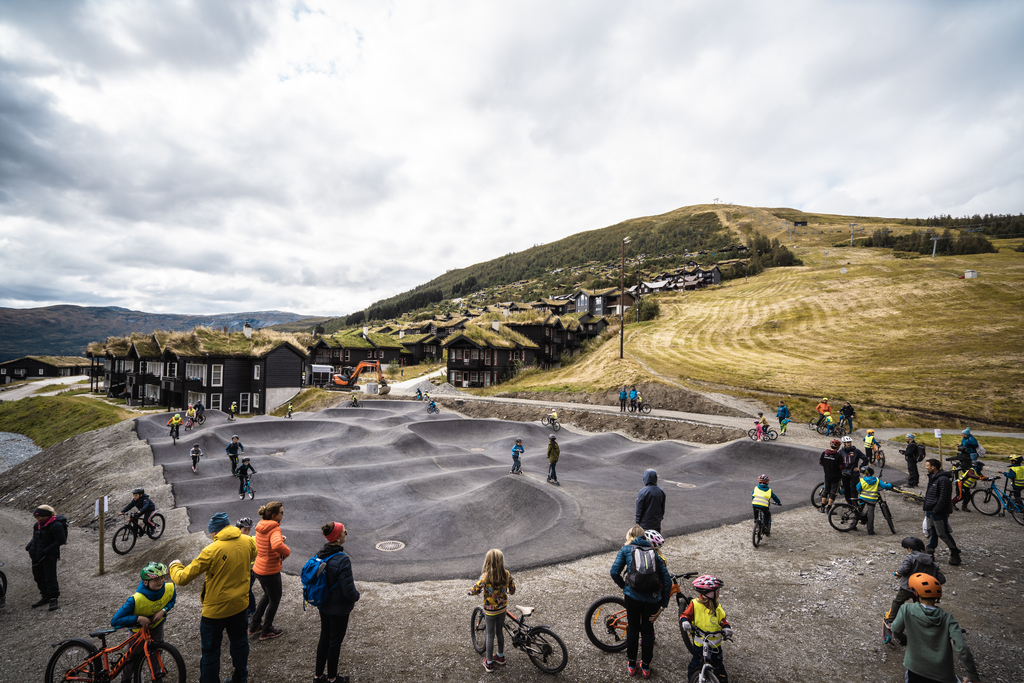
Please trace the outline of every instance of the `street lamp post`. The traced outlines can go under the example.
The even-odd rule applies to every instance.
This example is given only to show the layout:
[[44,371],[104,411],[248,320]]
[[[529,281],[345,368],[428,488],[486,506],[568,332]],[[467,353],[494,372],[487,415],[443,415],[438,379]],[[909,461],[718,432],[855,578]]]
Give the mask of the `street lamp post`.
[[622,241],[621,245],[622,255],[620,275],[620,359],[624,358],[624,273],[624,246],[630,242],[630,237],[626,236]]

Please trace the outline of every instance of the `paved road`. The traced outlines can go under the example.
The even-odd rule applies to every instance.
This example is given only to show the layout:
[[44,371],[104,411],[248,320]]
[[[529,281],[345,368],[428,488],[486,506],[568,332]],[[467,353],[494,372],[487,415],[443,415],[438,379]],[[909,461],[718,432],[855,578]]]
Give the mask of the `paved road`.
[[[5,401],[12,401],[35,395],[52,395],[67,388],[67,385],[76,383],[88,377],[76,376],[53,378],[49,378],[39,381],[28,382],[17,388],[9,389],[5,391],[0,391],[0,400]],[[41,387],[53,385],[53,391],[42,394],[35,394]],[[0,385],[1,390],[4,385]]]

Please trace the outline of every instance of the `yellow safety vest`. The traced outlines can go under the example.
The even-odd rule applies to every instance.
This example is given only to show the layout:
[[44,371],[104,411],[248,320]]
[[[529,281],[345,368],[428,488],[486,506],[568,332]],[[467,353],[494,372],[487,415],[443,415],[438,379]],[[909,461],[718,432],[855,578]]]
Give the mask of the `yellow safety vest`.
[[766,491],[759,488],[760,487],[755,487],[752,496],[752,502],[754,506],[769,508],[772,492],[770,488]]
[[866,436],[863,440],[866,448],[870,449],[874,445],[876,440],[874,436]]
[[973,488],[979,479],[971,474],[975,472],[973,466],[969,469],[962,472],[959,476],[959,480],[965,488]]
[[183,423],[183,420],[179,417],[176,416],[171,418],[171,424],[174,425],[179,425]]
[[1024,489],[1024,464],[1019,466],[1011,467],[1008,470],[1014,473],[1015,477],[1013,481],[1013,489]]
[[861,491],[859,496],[861,500],[872,502],[877,502],[879,499],[879,481],[876,477],[874,484],[869,484],[865,478],[860,478]]
[[[722,643],[721,623],[726,617],[724,610],[719,603],[713,613],[702,603],[696,599],[692,600],[694,611],[693,625],[698,629],[711,634],[706,638],[712,646],[717,647]],[[698,646],[704,646],[704,637],[694,631],[694,643]]]
[[[164,608],[173,599],[175,592],[175,585],[169,581],[165,583],[163,595],[156,601],[151,600],[142,593],[138,592],[134,594],[134,615],[150,618]],[[158,622],[150,624],[151,628],[161,624],[165,619],[162,619]],[[140,628],[135,628],[132,632],[138,632]]]

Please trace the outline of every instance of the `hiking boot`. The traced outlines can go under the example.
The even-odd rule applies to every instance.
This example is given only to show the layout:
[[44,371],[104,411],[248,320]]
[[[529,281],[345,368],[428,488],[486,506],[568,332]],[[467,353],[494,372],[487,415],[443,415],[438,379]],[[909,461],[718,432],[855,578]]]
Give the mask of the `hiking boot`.
[[494,672],[495,668],[494,664],[485,657],[483,660],[483,666],[486,672]]
[[872,536],[870,535],[875,535],[876,532],[872,530],[869,530],[867,533],[867,535]]
[[32,609],[48,605],[50,601],[49,598],[44,596],[30,607],[34,608]]
[[[961,557],[959,551],[951,551],[950,556],[949,562],[948,562],[950,566],[957,566],[961,564]],[[53,609],[52,605],[50,609]]]
[[58,598],[55,597],[49,600],[49,606],[48,611],[54,611],[59,609]]
[[283,634],[283,630],[275,628],[270,628],[272,629],[262,631],[259,638],[260,641],[269,640],[277,637]]
[[636,661],[627,661],[626,667],[626,671],[628,676],[633,676],[637,673],[638,667]]
[[499,665],[503,665],[507,662],[504,655],[495,654],[492,660],[493,664]]

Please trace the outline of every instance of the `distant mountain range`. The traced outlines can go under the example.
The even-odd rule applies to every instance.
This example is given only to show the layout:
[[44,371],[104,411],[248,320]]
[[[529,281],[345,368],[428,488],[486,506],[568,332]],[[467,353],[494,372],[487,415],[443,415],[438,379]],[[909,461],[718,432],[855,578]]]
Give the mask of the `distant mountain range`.
[[110,336],[121,336],[132,332],[173,331],[186,331],[200,325],[239,331],[247,321],[254,327],[261,328],[296,322],[309,317],[289,312],[275,311],[243,312],[212,315],[157,314],[131,310],[119,307],[84,307],[70,304],[28,309],[0,308],[0,362],[28,355],[55,355],[82,356],[89,342],[104,340]]

